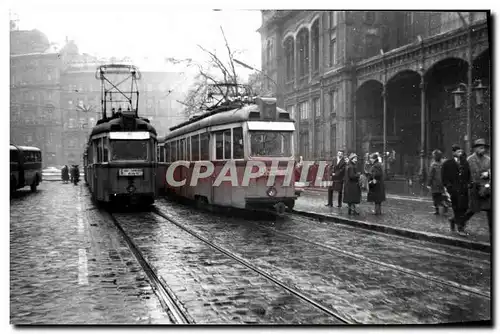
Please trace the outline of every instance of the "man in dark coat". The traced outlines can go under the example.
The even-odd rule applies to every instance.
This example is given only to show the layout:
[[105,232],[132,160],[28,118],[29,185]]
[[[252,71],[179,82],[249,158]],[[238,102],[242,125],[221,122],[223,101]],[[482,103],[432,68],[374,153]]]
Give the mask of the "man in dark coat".
[[372,165],[369,171],[368,176],[368,190],[367,201],[375,203],[374,215],[382,215],[381,207],[381,203],[385,201],[386,199],[384,180],[384,175],[382,166],[379,160],[379,155],[375,153],[371,155],[370,160]]
[[332,184],[328,189],[328,199],[327,206],[333,206],[333,192],[336,191],[338,192],[338,203],[337,207],[341,208],[342,204],[342,200],[344,179],[345,174],[346,164],[344,156],[344,150],[339,150],[337,154],[337,158],[332,161],[330,168],[330,172]]
[[355,205],[361,203],[361,187],[359,183],[359,179],[361,173],[357,171],[357,155],[353,152],[349,157],[345,173],[345,185],[343,202],[348,204],[349,209],[348,214],[360,215],[356,210]]
[[471,177],[469,166],[463,150],[457,145],[452,145],[452,151],[454,157],[444,162],[441,169],[442,175],[442,181],[450,195],[454,213],[454,217],[450,219],[450,229],[454,232],[456,224],[459,233],[464,233],[466,218],[466,214],[469,204],[469,198],[468,194]]
[[487,145],[484,139],[479,139],[475,141],[473,148],[475,149],[475,153],[468,157],[467,162],[468,161],[471,173],[472,185],[470,191],[469,211],[466,215],[466,222],[477,212],[486,211],[491,234],[491,225],[492,215],[491,206],[490,171],[491,173],[490,157],[485,154]]

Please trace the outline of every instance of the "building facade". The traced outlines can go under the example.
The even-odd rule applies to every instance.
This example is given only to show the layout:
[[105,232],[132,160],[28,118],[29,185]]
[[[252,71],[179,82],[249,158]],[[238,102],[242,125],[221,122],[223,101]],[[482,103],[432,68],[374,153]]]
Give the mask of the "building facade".
[[[83,152],[89,133],[101,115],[101,82],[94,76],[98,66],[105,63],[124,61],[113,59],[98,59],[89,55],[80,53],[75,43],[67,40],[63,48],[57,52],[51,52],[48,39],[42,32],[11,30],[10,78],[10,140],[12,144],[35,146],[42,150],[44,167],[68,164],[82,164]],[[170,127],[185,120],[182,110],[182,105],[176,101],[182,98],[182,85],[186,80],[180,73],[161,71],[141,71],[142,77],[138,83],[140,95],[139,102],[139,115],[150,119],[160,135],[164,135]]]
[[[433,149],[440,148],[450,157],[451,144],[458,143],[467,146],[474,138],[491,138],[490,98],[490,84],[489,12],[389,12],[367,11],[262,11],[263,24],[260,29],[262,48],[262,71],[277,83],[267,80],[265,85],[276,92],[278,105],[292,112],[297,122],[296,151],[306,159],[316,160],[332,158],[339,149],[357,152],[361,156],[369,152],[391,152],[393,159],[392,171],[396,174],[404,174],[407,163],[420,167],[420,172],[425,173],[428,157]],[[455,106],[453,92],[460,86],[470,93],[463,102]],[[472,137],[467,137],[469,123]]]
[[10,140],[12,144],[34,146],[42,148],[44,165],[52,165],[62,160],[61,147],[61,125],[60,120],[62,112],[59,106],[59,99],[60,59],[57,53],[47,51],[50,47],[47,37],[38,31],[21,31],[13,30],[11,34],[10,79]]

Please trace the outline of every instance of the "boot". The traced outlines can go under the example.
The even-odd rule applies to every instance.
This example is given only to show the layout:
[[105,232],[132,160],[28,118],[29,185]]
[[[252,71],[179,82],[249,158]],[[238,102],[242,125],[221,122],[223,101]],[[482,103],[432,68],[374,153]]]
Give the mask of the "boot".
[[376,204],[376,214],[378,215],[382,215],[381,206],[381,204]]

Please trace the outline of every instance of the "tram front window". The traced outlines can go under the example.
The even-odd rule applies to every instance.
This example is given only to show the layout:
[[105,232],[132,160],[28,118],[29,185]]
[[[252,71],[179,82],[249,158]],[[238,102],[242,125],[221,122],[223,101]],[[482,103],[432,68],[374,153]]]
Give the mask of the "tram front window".
[[147,160],[148,156],[148,148],[149,142],[145,140],[143,141],[133,140],[135,141],[125,140],[117,140],[115,141],[111,141],[111,146],[112,160]]
[[291,157],[291,144],[292,132],[268,131],[250,131],[251,149],[251,156],[259,157],[263,156],[276,157]]

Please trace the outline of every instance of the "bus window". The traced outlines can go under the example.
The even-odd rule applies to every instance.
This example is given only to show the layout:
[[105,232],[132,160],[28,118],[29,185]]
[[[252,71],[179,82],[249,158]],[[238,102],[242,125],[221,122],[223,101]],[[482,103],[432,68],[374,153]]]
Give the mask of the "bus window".
[[209,133],[204,133],[200,135],[200,160],[209,160],[210,158],[210,144],[209,146],[210,141],[210,137]]
[[16,150],[11,150],[10,153],[10,162],[14,162],[17,163],[19,162],[19,158],[18,151]]
[[224,159],[229,160],[227,159],[231,159],[231,130],[227,130],[225,131],[224,132]]
[[186,159],[187,161],[191,161],[191,137],[187,137],[186,140]]
[[223,132],[216,132],[215,135],[215,151],[216,155],[215,158],[216,160],[220,160],[224,159],[224,152],[223,148],[224,148],[223,136]]
[[200,151],[199,144],[199,135],[195,135],[191,137],[191,144],[192,142],[191,151],[191,155],[192,161],[196,161],[200,160],[200,154],[199,149]]
[[243,133],[242,127],[238,127],[233,129],[233,159],[243,159],[244,157]]

